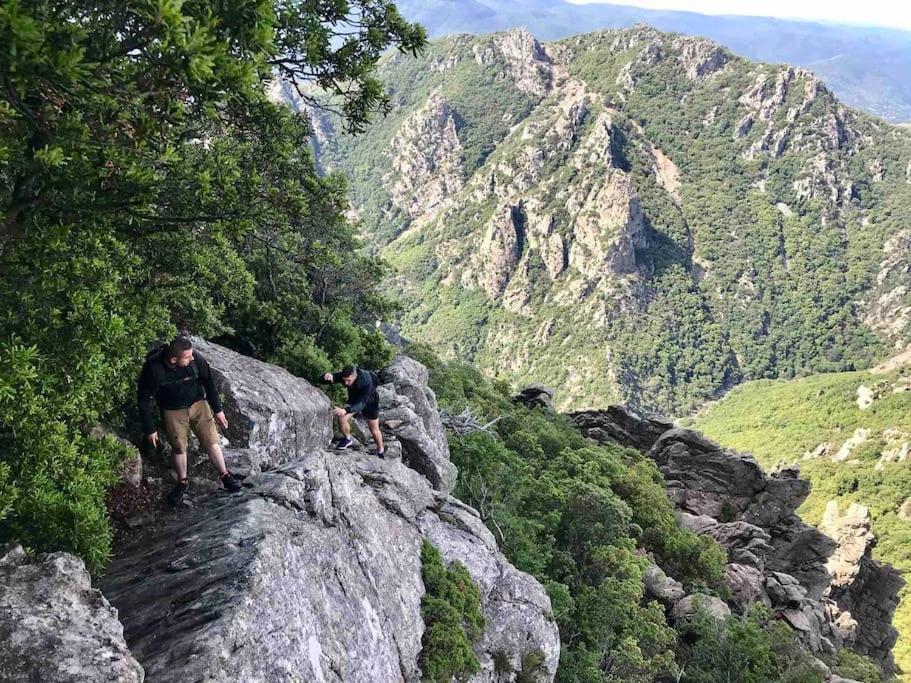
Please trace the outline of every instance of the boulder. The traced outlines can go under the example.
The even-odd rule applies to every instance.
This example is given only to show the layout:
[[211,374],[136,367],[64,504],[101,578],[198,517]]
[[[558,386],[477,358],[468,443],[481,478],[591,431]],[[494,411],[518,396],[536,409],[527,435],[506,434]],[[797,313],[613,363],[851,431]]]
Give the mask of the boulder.
[[[380,427],[383,432],[393,435],[401,445],[401,457],[405,463],[425,476],[437,490],[448,493],[454,488],[458,469],[451,463],[446,432],[440,417],[435,395],[428,385],[428,371],[422,364],[404,355],[398,355],[389,366],[379,374],[384,384],[379,388],[380,408]],[[359,424],[358,433],[362,441],[368,444],[371,440],[364,422]]]
[[730,588],[734,604],[745,612],[750,604],[758,601],[768,606],[771,603],[764,587],[764,576],[761,570],[754,566],[732,563],[726,566],[724,582]]
[[552,401],[555,393],[553,389],[540,383],[533,383],[522,390],[513,399],[515,402],[520,403],[530,408],[540,407],[549,410],[553,410]]
[[249,449],[249,469],[251,473],[273,468],[294,458],[299,452],[327,445],[332,439],[331,403],[325,394],[305,380],[297,377],[282,368],[251,358],[198,338],[193,338],[192,344],[205,358],[211,366],[216,386],[222,397],[226,416],[230,424],[225,434],[231,448]]
[[112,563],[102,583],[106,594],[122,615],[127,642],[152,679],[164,681],[207,680],[407,681],[419,679],[418,659],[424,627],[419,608],[424,589],[421,577],[421,542],[429,539],[447,562],[463,562],[479,588],[487,627],[475,648],[483,670],[474,680],[491,681],[518,675],[524,662],[539,661],[537,676],[552,681],[559,657],[559,638],[546,593],[534,579],[512,567],[498,551],[494,540],[473,509],[434,489],[414,469],[363,454],[316,449],[277,469],[248,479],[243,493],[211,495],[192,515],[176,517],[169,525],[140,540]]
[[685,594],[682,584],[669,576],[657,565],[652,565],[646,569],[643,577],[646,594],[666,605],[671,606],[678,602]]
[[648,415],[642,416],[625,406],[611,406],[605,410],[590,410],[571,413],[567,416],[585,435],[600,443],[615,443],[647,452],[663,434],[674,427],[672,422],[658,415]]
[[712,536],[728,553],[731,562],[755,567],[761,571],[764,567],[766,556],[772,549],[769,543],[770,538],[769,534],[758,526],[741,521],[723,523],[705,515],[697,516],[683,512],[679,513],[682,525],[697,534]]
[[676,621],[681,621],[695,616],[700,611],[704,612],[717,620],[722,621],[730,617],[731,611],[727,604],[719,598],[698,593],[684,597],[676,603],[671,613],[672,618]]
[[0,546],[0,680],[13,682],[72,683],[140,682],[144,680],[143,669],[128,650],[116,612],[98,590],[92,588],[89,575],[82,561],[67,553],[44,554],[29,558],[19,545]]

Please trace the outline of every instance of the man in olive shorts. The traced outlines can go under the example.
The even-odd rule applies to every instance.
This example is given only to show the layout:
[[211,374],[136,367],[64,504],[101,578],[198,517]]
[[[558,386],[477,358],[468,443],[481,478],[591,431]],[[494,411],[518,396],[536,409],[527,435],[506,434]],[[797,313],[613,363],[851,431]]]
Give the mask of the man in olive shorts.
[[383,439],[379,426],[379,400],[377,390],[379,379],[375,373],[352,366],[346,366],[339,372],[334,373],[328,372],[321,377],[323,383],[342,383],[348,390],[348,403],[344,406],[335,407],[333,412],[337,416],[342,437],[334,444],[336,449],[349,449],[354,443],[350,436],[350,416],[359,414],[365,418],[376,445],[376,454],[380,459],[385,457]]
[[205,449],[218,470],[222,484],[228,491],[239,491],[242,485],[227,471],[215,422],[225,429],[228,425],[208,362],[199,354],[195,353],[188,338],[177,337],[169,345],[152,352],[147,358],[141,372],[138,384],[138,406],[144,432],[149,442],[157,448],[159,438],[155,428],[151,401],[153,397],[162,413],[166,435],[172,448],[178,482],[167,498],[172,505],[180,504],[188,488],[187,465],[188,436],[191,428],[196,435],[201,448]]

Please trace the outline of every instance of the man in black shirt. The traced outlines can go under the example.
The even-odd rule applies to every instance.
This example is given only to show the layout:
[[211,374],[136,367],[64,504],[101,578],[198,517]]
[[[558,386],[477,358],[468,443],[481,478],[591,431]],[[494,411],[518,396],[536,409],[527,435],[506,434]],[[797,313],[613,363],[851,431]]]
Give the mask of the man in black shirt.
[[151,404],[153,397],[161,411],[168,440],[172,447],[178,482],[168,496],[168,501],[174,505],[179,505],[188,489],[187,464],[188,433],[191,427],[217,469],[224,487],[233,492],[242,487],[226,468],[215,421],[224,429],[228,426],[208,363],[200,354],[194,352],[191,342],[183,337],[177,337],[167,346],[149,355],[142,369],[138,384],[138,407],[144,433],[149,442],[156,448],[159,440]]
[[373,372],[347,365],[341,372],[327,372],[321,378],[324,383],[334,383],[341,382],[348,389],[348,404],[334,408],[334,413],[338,418],[340,430],[343,436],[336,442],[335,447],[341,449],[350,448],[353,444],[350,434],[350,416],[360,414],[365,418],[376,445],[376,455],[384,459],[384,447],[382,435],[379,428],[379,402],[377,390],[379,379]]

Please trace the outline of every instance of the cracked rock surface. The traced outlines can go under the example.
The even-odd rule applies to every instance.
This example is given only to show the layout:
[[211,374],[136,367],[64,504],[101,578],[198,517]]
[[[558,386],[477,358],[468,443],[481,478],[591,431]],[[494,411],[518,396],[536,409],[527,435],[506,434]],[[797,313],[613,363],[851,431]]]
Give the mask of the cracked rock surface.
[[192,518],[182,517],[150,538],[145,538],[111,565],[102,585],[106,595],[120,611],[128,644],[153,681],[219,680],[415,681],[420,678],[418,659],[424,625],[421,616],[421,541],[426,538],[437,546],[446,562],[462,561],[479,587],[487,626],[476,648],[483,669],[474,681],[511,681],[534,653],[543,659],[530,680],[552,681],[559,655],[559,639],[546,594],[536,580],[512,567],[498,550],[491,535],[471,508],[432,489],[425,478],[398,462],[388,462],[360,454],[314,450],[293,462],[249,479],[242,493],[213,495]]
[[357,451],[330,451],[331,421],[329,398],[306,382],[281,369],[205,342],[193,341],[212,365],[231,426],[225,459],[249,463],[243,491],[232,495],[222,490],[194,500],[195,507],[140,535],[119,552],[102,579],[102,590],[119,611],[127,642],[152,681],[299,681],[340,683],[418,681],[424,623],[419,609],[424,590],[421,573],[421,543],[426,538],[438,548],[445,562],[463,562],[480,591],[486,627],[475,648],[482,668],[473,681],[553,681],[559,657],[559,638],[547,594],[538,582],[509,564],[475,510],[448,495],[456,475],[424,366],[402,356],[383,372],[381,427],[400,442],[404,458],[383,460]]
[[40,554],[30,558],[19,545],[0,546],[0,681],[24,681],[46,683],[69,683],[73,681],[88,683],[105,683],[111,681],[126,683],[141,683],[144,678],[143,670],[127,648],[116,612],[98,590],[92,588],[88,571],[82,561],[67,553]]

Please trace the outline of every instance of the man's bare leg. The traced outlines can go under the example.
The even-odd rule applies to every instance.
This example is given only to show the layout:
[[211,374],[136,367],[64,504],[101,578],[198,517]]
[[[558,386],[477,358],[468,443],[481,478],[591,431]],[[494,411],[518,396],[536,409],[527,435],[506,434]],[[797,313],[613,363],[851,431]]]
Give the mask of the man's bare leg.
[[376,444],[378,453],[384,453],[384,447],[382,434],[379,428],[379,419],[367,419],[368,426]]
[[183,482],[187,480],[187,452],[179,453],[175,451],[173,454],[174,463],[177,474],[178,481]]
[[224,459],[222,450],[220,444],[211,444],[207,449],[210,461],[217,467],[220,476],[225,475],[228,471]]
[[350,422],[348,414],[338,415],[339,428],[345,438],[350,438]]

